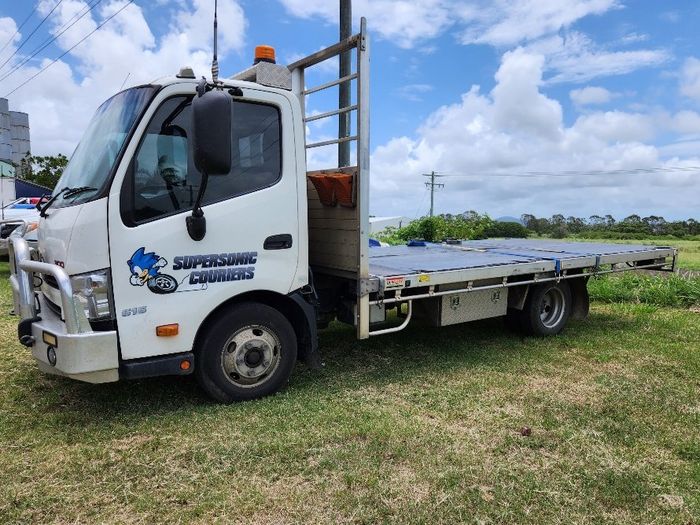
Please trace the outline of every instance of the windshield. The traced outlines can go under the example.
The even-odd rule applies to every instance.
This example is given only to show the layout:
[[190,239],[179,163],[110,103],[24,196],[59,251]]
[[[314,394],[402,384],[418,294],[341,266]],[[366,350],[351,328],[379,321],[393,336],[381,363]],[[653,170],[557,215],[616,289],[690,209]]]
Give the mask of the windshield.
[[153,85],[129,89],[119,93],[102,104],[92,119],[53,192],[54,196],[68,188],[81,188],[82,191],[74,192],[69,191],[57,198],[55,206],[65,206],[89,201],[101,193],[113,170],[116,161],[128,135],[156,89]]

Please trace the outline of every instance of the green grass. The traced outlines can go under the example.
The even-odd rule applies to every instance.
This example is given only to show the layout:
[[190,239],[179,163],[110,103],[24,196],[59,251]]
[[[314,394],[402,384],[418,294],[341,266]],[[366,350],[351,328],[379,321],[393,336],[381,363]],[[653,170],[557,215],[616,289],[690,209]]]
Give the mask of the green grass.
[[659,276],[631,272],[617,275],[594,278],[589,282],[589,292],[593,300],[608,303],[641,303],[659,306],[686,307],[700,306],[700,277],[685,278],[674,274]]
[[651,238],[636,240],[630,240],[594,239],[590,240],[576,237],[567,239],[566,240],[582,241],[587,242],[633,244],[640,244],[662,246],[671,246],[678,249],[679,254],[677,266],[682,269],[695,270],[700,270],[700,240],[679,240],[672,238],[665,238],[655,239]]
[[[124,522],[129,523],[567,523],[659,523],[698,524],[700,513],[700,315],[692,311],[635,304],[595,304],[586,322],[572,322],[563,336],[545,339],[523,338],[505,332],[497,319],[438,330],[414,327],[395,335],[357,342],[351,329],[335,324],[320,339],[326,367],[317,373],[298,365],[289,388],[275,397],[223,407],[207,401],[190,378],[168,378],[94,386],[39,374],[26,350],[16,342],[16,318],[0,314],[0,523]],[[0,306],[5,313],[10,307],[6,265],[0,266]],[[521,436],[521,427],[530,427],[531,436]]]

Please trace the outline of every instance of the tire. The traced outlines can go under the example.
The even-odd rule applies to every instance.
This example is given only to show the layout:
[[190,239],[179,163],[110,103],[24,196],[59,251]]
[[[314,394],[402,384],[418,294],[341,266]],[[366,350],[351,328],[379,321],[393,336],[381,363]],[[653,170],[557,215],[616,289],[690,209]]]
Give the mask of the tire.
[[178,287],[178,281],[173,277],[166,274],[158,274],[148,280],[147,285],[150,291],[157,294],[167,294],[175,292]]
[[572,296],[569,284],[564,281],[557,283],[553,282],[543,283],[531,289],[524,308],[519,317],[522,330],[529,335],[542,336],[555,335],[561,332],[568,322],[572,309]]
[[200,385],[209,396],[221,403],[250,400],[273,394],[286,385],[297,359],[297,339],[292,325],[280,312],[269,306],[257,303],[242,303],[234,306],[220,314],[203,329],[195,347],[195,374]]

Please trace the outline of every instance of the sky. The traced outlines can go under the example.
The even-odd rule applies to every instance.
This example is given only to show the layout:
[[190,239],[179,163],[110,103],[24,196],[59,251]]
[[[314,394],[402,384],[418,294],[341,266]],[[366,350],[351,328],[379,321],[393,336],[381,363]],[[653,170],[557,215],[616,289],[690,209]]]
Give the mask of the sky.
[[[436,171],[444,186],[435,192],[435,213],[460,213],[470,209],[496,216],[530,213],[537,215],[662,215],[669,219],[700,218],[700,34],[697,30],[700,2],[693,0],[424,0],[354,0],[353,7],[354,29],[365,15],[371,37],[371,214],[416,217],[428,214],[429,195],[424,174]],[[176,73],[182,65],[192,66],[198,76],[210,76],[213,0],[0,0],[0,96],[9,95],[10,107],[30,114],[33,154],[72,153],[98,104],[119,90]],[[219,61],[222,76],[229,76],[251,65],[255,44],[275,46],[279,63],[286,64],[338,41],[338,3],[331,0],[219,0]],[[308,126],[307,140],[332,139],[338,125],[331,119]],[[331,62],[316,67],[306,78],[309,86],[337,77],[337,63]],[[336,161],[334,147],[308,155],[309,169],[332,167]],[[329,111],[338,101],[331,96],[310,97],[306,108],[311,112]],[[28,79],[59,57],[57,61],[33,80]],[[72,47],[105,21],[104,25],[79,45]]]

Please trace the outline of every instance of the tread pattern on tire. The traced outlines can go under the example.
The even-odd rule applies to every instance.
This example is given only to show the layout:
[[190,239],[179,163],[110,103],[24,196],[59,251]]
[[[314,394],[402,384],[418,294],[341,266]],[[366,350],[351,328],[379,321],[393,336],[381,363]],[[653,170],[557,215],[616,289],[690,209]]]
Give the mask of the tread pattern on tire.
[[[224,403],[257,399],[274,393],[286,386],[297,359],[297,344],[295,332],[291,324],[278,310],[261,303],[239,303],[220,313],[204,327],[204,332],[196,343],[195,352],[196,363],[195,375],[202,389],[215,400]],[[276,333],[281,343],[280,356],[281,362],[269,380],[258,386],[245,388],[236,386],[227,379],[221,367],[221,356],[226,340],[237,330],[249,324],[264,325]]]

